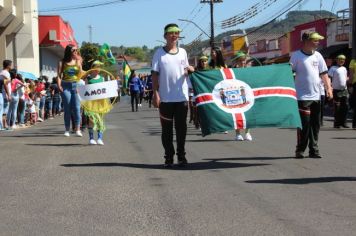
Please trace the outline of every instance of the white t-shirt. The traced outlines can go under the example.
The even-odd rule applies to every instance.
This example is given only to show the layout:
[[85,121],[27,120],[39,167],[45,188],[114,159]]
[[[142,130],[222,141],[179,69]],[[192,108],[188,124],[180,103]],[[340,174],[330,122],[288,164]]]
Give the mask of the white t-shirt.
[[[11,77],[9,71],[5,70],[2,70],[0,73],[0,80],[2,80],[3,85],[1,93],[2,92],[4,96],[6,93],[4,86],[5,86],[5,80],[11,80]],[[8,86],[9,95],[10,93],[11,95],[11,83],[8,83],[7,87]]]
[[330,77],[332,77],[332,85],[333,89],[339,90],[343,90],[347,88],[346,81],[347,83],[347,69],[343,66],[332,66],[329,70],[328,74],[329,74]]
[[180,102],[189,100],[188,94],[188,87],[189,79],[187,75],[185,75],[185,70],[189,65],[186,51],[182,48],[178,48],[178,53],[174,54],[167,53],[163,48],[158,48],[155,53],[152,60],[152,70],[159,73],[159,93],[161,102]]
[[292,54],[290,61],[292,65],[292,70],[296,72],[295,83],[296,90],[297,94],[297,100],[320,100],[320,74],[325,73],[328,71],[325,61],[322,56],[319,52],[315,52],[309,56],[300,50],[298,50]]
[[26,98],[26,103],[27,109],[26,109],[28,113],[35,113],[36,111],[34,103],[32,99],[28,98],[27,100]]

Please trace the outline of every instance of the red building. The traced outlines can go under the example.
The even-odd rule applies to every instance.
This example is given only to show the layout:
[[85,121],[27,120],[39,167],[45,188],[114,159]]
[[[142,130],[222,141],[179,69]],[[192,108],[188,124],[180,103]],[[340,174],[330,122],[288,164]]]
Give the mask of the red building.
[[39,18],[39,34],[40,56],[40,67],[41,75],[46,75],[51,79],[52,77],[57,76],[58,61],[62,59],[64,54],[64,48],[69,44],[74,44],[77,48],[78,44],[74,37],[74,32],[70,24],[62,19],[61,16],[55,15],[51,16],[47,16],[41,15]]
[[301,38],[303,33],[305,32],[314,31],[318,32],[319,34],[325,37],[325,39],[320,41],[320,46],[318,47],[323,48],[327,47],[327,20],[329,19],[321,19],[314,21],[303,24],[296,26],[294,30],[290,33],[290,48],[291,52],[298,50],[302,47],[302,42]]

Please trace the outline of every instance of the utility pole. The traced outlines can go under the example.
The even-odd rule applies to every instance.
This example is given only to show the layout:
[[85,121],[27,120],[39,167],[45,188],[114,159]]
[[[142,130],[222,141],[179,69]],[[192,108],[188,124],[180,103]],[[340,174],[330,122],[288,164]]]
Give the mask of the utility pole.
[[92,29],[93,29],[92,25],[90,25],[88,26],[89,32],[89,42],[92,43]]
[[201,3],[209,3],[210,5],[210,16],[211,20],[210,24],[211,28],[210,41],[210,45],[212,49],[214,46],[214,3],[221,3],[224,1],[222,0],[201,0]]

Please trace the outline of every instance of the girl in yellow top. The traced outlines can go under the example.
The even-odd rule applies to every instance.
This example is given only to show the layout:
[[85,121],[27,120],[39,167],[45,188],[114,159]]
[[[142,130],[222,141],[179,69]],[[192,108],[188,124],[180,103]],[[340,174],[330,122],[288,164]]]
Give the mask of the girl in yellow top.
[[79,81],[81,76],[82,70],[82,60],[79,54],[78,48],[73,45],[69,44],[65,49],[64,55],[63,59],[59,62],[58,69],[58,83],[57,81],[58,88],[61,93],[64,110],[64,115],[65,131],[64,136],[69,137],[70,135],[69,131],[70,127],[71,116],[73,112],[74,118],[74,128],[76,132],[76,136],[82,137],[82,134],[80,130],[80,123],[81,119],[80,108],[80,103],[79,96],[77,92],[78,81]]

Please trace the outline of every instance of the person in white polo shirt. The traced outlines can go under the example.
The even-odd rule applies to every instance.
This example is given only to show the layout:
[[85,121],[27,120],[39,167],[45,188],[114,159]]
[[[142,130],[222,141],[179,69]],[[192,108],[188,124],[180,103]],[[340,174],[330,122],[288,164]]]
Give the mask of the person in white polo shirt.
[[297,51],[292,54],[290,61],[292,68],[296,75],[295,78],[295,85],[297,94],[298,106],[302,124],[302,129],[298,128],[298,137],[295,155],[295,158],[304,158],[304,153],[308,145],[309,147],[309,158],[321,158],[318,146],[318,139],[320,127],[320,114],[321,110],[320,101],[320,87],[321,79],[324,83],[326,92],[326,96],[330,99],[333,97],[328,71],[325,61],[320,53],[316,51],[320,40],[325,38],[316,32],[307,32],[302,34],[302,40],[303,44],[302,49]]
[[[186,51],[184,49],[177,46],[179,37],[181,30],[177,24],[169,24],[164,27],[164,37],[166,41],[166,46],[157,49],[152,60],[153,103],[154,107],[159,108],[162,131],[161,141],[165,151],[164,157],[165,159],[165,167],[172,167],[174,162],[174,155],[177,154],[178,160],[178,165],[183,166],[187,165],[185,146],[187,127],[186,120],[187,116],[189,96],[188,91],[188,72],[194,72],[194,67],[188,65],[188,60]],[[175,152],[173,141],[173,122],[175,127],[177,144],[177,152]]]
[[348,97],[347,82],[349,78],[347,73],[347,69],[344,66],[346,58],[345,55],[340,54],[336,58],[337,65],[333,66],[329,69],[328,75],[332,79],[332,83],[334,102],[334,128],[341,128],[339,127],[349,128],[346,123],[346,121],[348,110],[347,99]]

